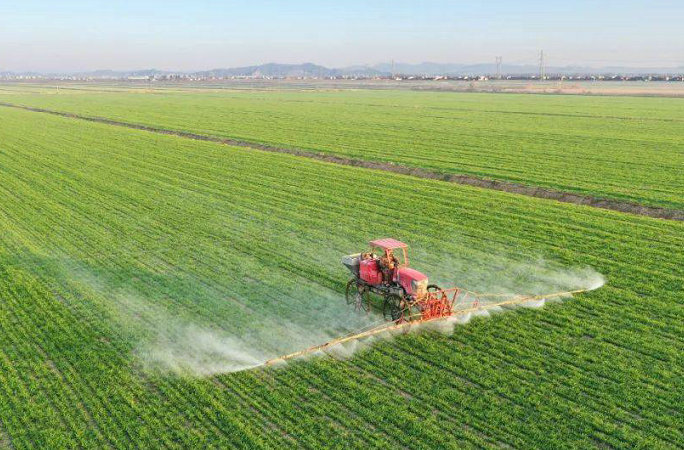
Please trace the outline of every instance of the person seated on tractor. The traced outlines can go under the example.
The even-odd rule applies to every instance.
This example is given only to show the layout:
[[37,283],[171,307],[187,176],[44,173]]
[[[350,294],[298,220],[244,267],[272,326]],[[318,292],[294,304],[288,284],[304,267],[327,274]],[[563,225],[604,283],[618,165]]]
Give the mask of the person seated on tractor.
[[392,280],[392,276],[396,267],[399,263],[398,259],[394,254],[392,249],[386,249],[385,254],[380,258],[379,262],[379,266],[381,270],[382,274],[383,282],[386,286],[389,285]]

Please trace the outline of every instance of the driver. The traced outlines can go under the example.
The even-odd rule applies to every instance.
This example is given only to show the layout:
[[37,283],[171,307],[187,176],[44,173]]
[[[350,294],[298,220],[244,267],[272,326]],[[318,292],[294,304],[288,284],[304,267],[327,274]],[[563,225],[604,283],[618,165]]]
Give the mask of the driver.
[[394,271],[399,262],[397,258],[394,254],[392,249],[386,249],[385,254],[380,258],[379,263],[380,268],[382,272],[383,283],[386,285],[390,284],[392,277]]

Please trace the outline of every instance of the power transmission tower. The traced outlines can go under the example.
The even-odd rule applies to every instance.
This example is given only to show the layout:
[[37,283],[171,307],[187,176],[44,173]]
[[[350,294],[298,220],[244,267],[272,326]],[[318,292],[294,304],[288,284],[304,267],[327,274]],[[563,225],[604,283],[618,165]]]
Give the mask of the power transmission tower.
[[496,77],[497,79],[501,79],[502,77],[501,71],[502,61],[502,56],[497,56],[496,58],[495,56],[496,66]]
[[391,76],[394,80],[395,76],[395,63],[394,59],[392,59],[391,64],[392,67],[391,72]]
[[544,80],[546,78],[545,69],[544,51],[542,50],[540,51],[539,64],[539,74],[540,80]]

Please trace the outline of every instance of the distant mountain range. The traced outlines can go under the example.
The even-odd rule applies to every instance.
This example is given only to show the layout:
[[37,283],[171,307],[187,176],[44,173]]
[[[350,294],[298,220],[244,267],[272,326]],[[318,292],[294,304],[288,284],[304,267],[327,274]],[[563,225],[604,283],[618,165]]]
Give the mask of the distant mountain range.
[[216,69],[198,72],[191,74],[205,77],[209,76],[222,77],[238,77],[242,76],[249,77],[323,77],[356,76],[370,77],[375,76],[387,76],[390,74],[367,67],[350,67],[338,69],[334,68],[329,68],[311,63],[297,64],[285,64],[269,63],[261,65],[222,69]]
[[[399,75],[410,76],[467,76],[490,75],[497,71],[494,63],[477,64],[437,63],[425,62],[417,64],[397,63],[383,63],[370,66],[353,66],[341,68],[329,68],[311,63],[295,64],[286,64],[270,63],[259,65],[231,68],[220,68],[196,72],[186,71],[163,71],[154,69],[127,71],[101,70],[68,73],[0,72],[0,76],[47,76],[54,77],[67,76],[101,78],[114,78],[147,77],[177,75],[220,78],[229,77],[318,78],[341,77],[367,77]],[[684,74],[684,66],[673,68],[656,67],[648,68],[641,68],[614,66],[595,68],[583,66],[547,66],[546,73],[550,75],[614,74],[625,75],[658,74]],[[539,68],[535,65],[525,65],[503,64],[501,70],[503,75],[533,75],[538,73]]]
[[[383,72],[410,75],[427,75],[431,76],[440,75],[467,76],[496,74],[496,65],[492,63],[473,64],[439,63],[425,62],[416,64],[395,63],[393,71],[391,63],[383,63],[372,66],[373,69]],[[644,68],[638,68],[622,66],[591,67],[569,65],[571,66],[547,66],[545,70],[547,74],[571,75],[590,74],[618,74],[625,75],[648,74],[678,74],[684,72],[684,66],[673,68],[658,67]],[[507,75],[535,75],[539,73],[539,65],[511,64],[502,64],[501,73]]]

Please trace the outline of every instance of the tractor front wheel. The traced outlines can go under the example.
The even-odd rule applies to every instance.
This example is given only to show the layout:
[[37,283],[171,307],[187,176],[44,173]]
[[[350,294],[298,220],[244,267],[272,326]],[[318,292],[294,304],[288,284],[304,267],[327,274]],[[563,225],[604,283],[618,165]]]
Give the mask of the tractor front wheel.
[[352,278],[347,284],[346,289],[346,301],[348,305],[354,305],[355,311],[361,311],[368,312],[370,307],[370,301],[367,287],[358,283],[356,279]]
[[383,314],[385,319],[393,321],[399,323],[405,320],[405,316],[406,304],[405,300],[400,296],[396,294],[390,294],[385,297],[385,300],[383,306]]

